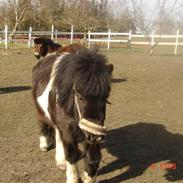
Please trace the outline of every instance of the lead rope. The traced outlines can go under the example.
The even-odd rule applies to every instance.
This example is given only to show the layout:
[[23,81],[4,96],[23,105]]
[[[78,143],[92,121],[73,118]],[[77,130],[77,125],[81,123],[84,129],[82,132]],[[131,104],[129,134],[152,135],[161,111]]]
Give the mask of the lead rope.
[[[80,121],[82,118],[81,113],[78,102],[77,98],[76,93],[74,94],[75,102],[77,109]],[[77,92],[75,90],[75,86],[73,89],[74,89],[74,92]]]

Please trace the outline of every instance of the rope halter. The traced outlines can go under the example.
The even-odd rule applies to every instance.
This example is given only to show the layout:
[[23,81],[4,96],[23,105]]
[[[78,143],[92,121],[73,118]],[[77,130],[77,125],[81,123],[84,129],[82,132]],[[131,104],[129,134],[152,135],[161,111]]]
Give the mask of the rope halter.
[[76,106],[80,121],[79,119],[79,126],[81,129],[86,131],[92,134],[101,136],[105,136],[106,134],[106,126],[100,125],[97,124],[84,118],[82,118],[82,117],[79,105],[78,100],[76,93],[76,90],[74,86],[73,89],[75,93],[74,95],[75,101]]

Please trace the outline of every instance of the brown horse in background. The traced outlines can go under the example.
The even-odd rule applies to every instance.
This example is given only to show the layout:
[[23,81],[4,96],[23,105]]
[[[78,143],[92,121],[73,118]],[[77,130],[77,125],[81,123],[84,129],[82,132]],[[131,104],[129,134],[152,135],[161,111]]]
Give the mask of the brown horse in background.
[[49,38],[42,37],[38,38],[35,38],[34,41],[34,53],[37,59],[41,59],[39,58],[44,57],[51,54],[55,54],[56,53],[58,49],[62,48],[62,46],[60,44],[56,43],[55,43]]
[[80,44],[71,44],[67,46],[63,47],[60,44],[56,43],[55,43],[49,38],[39,37],[41,38],[35,38],[34,41],[34,53],[37,59],[39,59],[49,55],[55,55],[53,54],[60,55],[64,52],[72,53],[76,53],[78,51],[82,49],[86,49],[85,47]]

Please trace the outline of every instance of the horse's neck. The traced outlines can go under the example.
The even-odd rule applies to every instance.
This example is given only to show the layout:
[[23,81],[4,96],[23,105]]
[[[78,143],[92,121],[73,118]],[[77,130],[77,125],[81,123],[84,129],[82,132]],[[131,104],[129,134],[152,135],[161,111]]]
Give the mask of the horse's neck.
[[50,53],[48,52],[45,57],[53,55],[56,55],[57,51],[55,51]]

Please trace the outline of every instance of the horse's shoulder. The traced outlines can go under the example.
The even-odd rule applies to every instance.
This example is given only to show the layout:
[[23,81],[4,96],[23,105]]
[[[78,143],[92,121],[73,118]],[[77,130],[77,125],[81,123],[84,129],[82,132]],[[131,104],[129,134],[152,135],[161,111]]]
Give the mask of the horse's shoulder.
[[43,73],[47,75],[49,75],[51,71],[53,65],[57,57],[56,55],[50,55],[50,56],[42,58],[43,59],[40,59],[38,63],[33,67],[32,72],[32,76],[38,78],[36,77],[42,78],[40,77],[44,74]]

